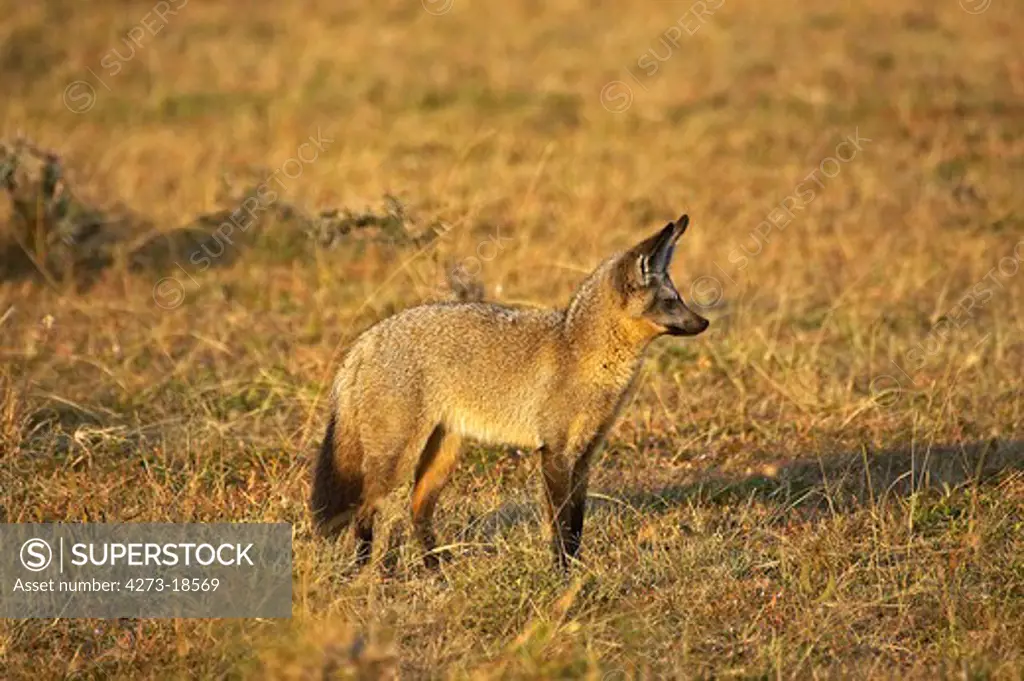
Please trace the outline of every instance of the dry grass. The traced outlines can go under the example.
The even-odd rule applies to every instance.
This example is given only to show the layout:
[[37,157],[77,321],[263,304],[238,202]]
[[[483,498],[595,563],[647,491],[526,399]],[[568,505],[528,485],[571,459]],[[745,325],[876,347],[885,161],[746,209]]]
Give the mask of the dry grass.
[[[280,168],[317,129],[334,141],[280,192],[308,208],[378,205],[386,193],[452,229],[425,251],[380,243],[305,252],[255,244],[232,267],[191,275],[184,304],[168,311],[153,303],[157,277],[111,270],[87,294],[61,293],[31,280],[0,285],[0,520],[24,521],[288,521],[295,527],[294,618],[289,621],[0,622],[0,677],[17,678],[470,676],[487,678],[786,677],[1019,678],[1024,668],[1024,456],[1022,441],[1024,186],[1024,11],[1006,0],[970,15],[956,1],[770,2],[727,0],[676,48],[660,39],[687,11],[686,3],[463,2],[435,17],[414,0],[371,3],[188,3],[114,68],[110,53],[152,8],[147,2],[50,2],[9,5],[0,28],[0,138],[21,130],[64,155],[76,187],[97,201],[121,201],[162,228],[215,208],[221,173]],[[444,260],[478,271],[490,299],[558,305],[589,266],[685,210],[694,220],[678,251],[675,279],[713,318],[711,331],[695,340],[658,342],[636,399],[614,431],[595,477],[582,566],[569,584],[553,576],[536,508],[536,460],[472,447],[440,505],[438,533],[461,548],[441,581],[422,570],[414,543],[399,541],[371,570],[352,576],[350,542],[331,548],[311,538],[307,470],[323,426],[324,390],[345,346],[367,323],[434,294]],[[65,86],[79,79],[95,84],[95,106],[77,115],[61,105]],[[629,109],[609,112],[598,95],[616,79],[633,87]],[[845,137],[868,138],[848,163],[820,165]],[[761,224],[789,195],[802,210],[769,233]],[[611,109],[627,101],[617,84],[604,94]],[[405,510],[398,499],[392,525],[400,540]]]

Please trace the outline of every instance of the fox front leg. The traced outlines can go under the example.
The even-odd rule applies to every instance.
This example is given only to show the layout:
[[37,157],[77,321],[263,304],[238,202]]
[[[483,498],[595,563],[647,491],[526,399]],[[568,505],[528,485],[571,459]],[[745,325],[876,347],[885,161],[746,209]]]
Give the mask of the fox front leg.
[[567,569],[569,560],[567,550],[572,541],[570,537],[571,518],[570,501],[572,486],[572,467],[570,462],[565,460],[564,452],[550,449],[545,447],[542,452],[542,460],[541,465],[543,477],[546,506],[551,529],[552,548],[556,564],[563,572]]
[[542,452],[542,468],[549,520],[551,524],[552,544],[556,564],[564,572],[578,555],[582,540],[590,457],[601,443],[595,442],[583,448],[582,452],[575,448],[566,448],[560,451],[545,447]]

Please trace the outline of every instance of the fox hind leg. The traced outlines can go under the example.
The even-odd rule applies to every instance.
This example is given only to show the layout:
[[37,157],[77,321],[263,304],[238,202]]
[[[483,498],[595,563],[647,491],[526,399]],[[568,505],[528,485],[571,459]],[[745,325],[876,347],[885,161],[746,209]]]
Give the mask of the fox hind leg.
[[[402,461],[414,461],[429,441],[431,430],[421,427],[411,429],[412,435],[397,435],[401,431],[410,432],[407,428],[395,428],[377,432],[371,441],[364,438],[362,443],[364,450],[364,479],[361,503],[355,514],[354,532],[356,541],[356,562],[359,567],[365,566],[372,559],[374,536],[374,525],[382,502],[397,484],[399,473],[403,470]],[[389,431],[392,435],[383,435]]]
[[415,481],[412,496],[412,522],[415,535],[425,550],[424,563],[428,568],[435,569],[439,567],[441,557],[435,552],[437,543],[436,536],[433,529],[432,519],[436,504],[442,490],[456,464],[462,439],[456,434],[447,431],[440,425],[433,430],[421,454],[416,468]]
[[354,531],[356,543],[356,565],[361,568],[369,562],[372,556],[374,521],[378,510],[374,504],[365,504],[356,512]]

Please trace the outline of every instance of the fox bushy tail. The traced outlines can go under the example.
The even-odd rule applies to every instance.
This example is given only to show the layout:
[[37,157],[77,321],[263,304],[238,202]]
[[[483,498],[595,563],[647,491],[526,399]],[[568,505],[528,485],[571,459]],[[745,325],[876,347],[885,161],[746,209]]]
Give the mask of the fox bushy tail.
[[335,536],[350,524],[361,501],[363,492],[364,476],[362,469],[362,453],[358,440],[346,436],[343,428],[339,428],[337,410],[332,410],[316,464],[312,482],[311,507],[316,531],[323,536]]

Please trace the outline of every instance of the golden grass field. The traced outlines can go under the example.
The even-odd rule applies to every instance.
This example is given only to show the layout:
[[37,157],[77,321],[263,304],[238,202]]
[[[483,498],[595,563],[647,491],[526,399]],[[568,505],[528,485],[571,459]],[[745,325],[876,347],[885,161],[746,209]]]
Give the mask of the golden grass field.
[[[1020,678],[1024,671],[1024,274],[1024,6],[1010,0],[741,1],[665,2],[388,0],[349,9],[349,3],[164,2],[95,1],[5,2],[0,15],[0,139],[22,133],[60,154],[75,191],[100,205],[122,205],[164,230],[218,207],[221,176],[277,172],[279,199],[310,210],[376,208],[396,196],[422,226],[444,224],[444,235],[423,247],[355,238],[329,249],[310,248],[268,228],[231,266],[182,275],[109,269],[85,292],[30,278],[0,284],[0,517],[3,522],[288,521],[294,528],[294,606],[291,620],[0,621],[0,678],[891,678]],[[483,283],[488,300],[559,306],[588,269],[684,212],[693,219],[673,264],[678,288],[713,324],[697,339],[660,340],[593,476],[581,565],[567,581],[554,574],[540,511],[537,460],[528,454],[471,446],[440,503],[436,529],[457,553],[440,578],[426,571],[406,528],[407,496],[396,497],[388,519],[392,540],[363,573],[353,574],[351,537],[333,546],[314,538],[307,509],[309,468],[324,430],[328,384],[348,343],[374,320],[437,295],[445,263],[459,263]],[[304,141],[329,138],[312,162],[290,163]],[[159,288],[163,276],[178,276],[183,290]]]

